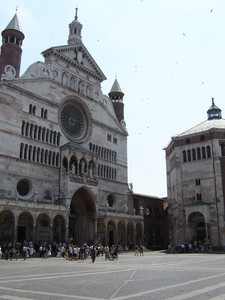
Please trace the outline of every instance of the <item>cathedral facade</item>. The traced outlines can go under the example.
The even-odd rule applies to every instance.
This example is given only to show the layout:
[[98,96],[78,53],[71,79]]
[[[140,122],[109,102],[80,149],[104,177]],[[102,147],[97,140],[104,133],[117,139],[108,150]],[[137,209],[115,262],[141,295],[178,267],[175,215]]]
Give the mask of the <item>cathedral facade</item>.
[[191,242],[195,247],[203,244],[215,246],[222,246],[225,242],[225,228],[224,224],[225,216],[225,119],[222,118],[221,110],[217,107],[212,98],[212,104],[207,113],[207,120],[177,136],[173,137],[166,149],[167,182],[168,196],[169,236],[170,242],[178,245]]
[[0,60],[0,126],[1,136],[0,159],[0,241],[9,241],[13,242],[27,240],[67,241],[108,244],[119,243],[123,245],[141,243],[143,238],[143,215],[133,209],[133,204],[130,200],[127,179],[127,140],[128,134],[124,118],[123,93],[116,78],[108,97],[101,91],[101,84],[106,78],[82,42],[82,25],[78,20],[76,9],[75,19],[69,24],[68,44],[47,49],[42,53],[44,61],[35,62],[20,77],[20,68],[22,53],[22,43],[25,37],[21,28],[16,14],[2,33],[2,42]]

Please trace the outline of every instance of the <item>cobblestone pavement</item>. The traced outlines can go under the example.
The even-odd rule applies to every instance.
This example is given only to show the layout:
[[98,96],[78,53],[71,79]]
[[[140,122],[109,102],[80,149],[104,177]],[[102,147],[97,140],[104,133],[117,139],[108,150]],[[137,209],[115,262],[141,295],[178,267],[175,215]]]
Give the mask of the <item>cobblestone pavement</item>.
[[0,300],[5,299],[11,300],[52,299],[56,300],[61,299],[78,299],[83,300],[96,299],[100,300],[111,299],[118,300],[127,299],[131,300],[136,299],[165,299],[169,300],[192,299],[204,300],[208,299],[221,300],[225,299],[225,254],[168,254],[157,252],[146,252],[142,257],[136,256],[132,253],[125,253],[119,256],[118,261],[105,261],[104,257],[98,257],[93,264],[89,258],[83,262],[72,261],[68,261],[62,258],[52,258],[44,259],[36,258],[24,260],[12,261],[0,260]]

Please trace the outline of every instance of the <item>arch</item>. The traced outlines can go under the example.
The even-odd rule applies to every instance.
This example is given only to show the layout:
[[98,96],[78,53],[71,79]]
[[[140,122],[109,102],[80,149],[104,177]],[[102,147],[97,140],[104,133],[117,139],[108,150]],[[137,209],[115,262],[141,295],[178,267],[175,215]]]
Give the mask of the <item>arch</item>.
[[81,158],[80,160],[79,167],[79,172],[81,176],[83,176],[85,172],[86,174],[87,170],[87,162],[85,158]]
[[24,156],[24,145],[25,144],[21,143],[20,148],[20,158],[22,159]]
[[128,246],[124,244],[126,243],[125,236],[125,226],[126,226],[124,221],[120,221],[118,224],[117,242],[119,244],[123,246]]
[[192,149],[192,160],[195,161],[196,159],[196,150],[194,149]]
[[207,158],[211,158],[211,150],[209,144],[206,148],[207,156]]
[[206,159],[206,150],[204,146],[202,148],[202,159]]
[[197,149],[197,160],[201,160],[201,151],[199,147]]
[[24,135],[25,127],[25,121],[22,121],[21,132],[22,135]]
[[96,204],[94,195],[91,190],[86,187],[82,187],[75,192],[73,196],[70,204],[69,227],[69,239],[73,240],[74,242],[80,244],[85,243],[91,243],[95,242],[96,236],[95,228],[96,214]]
[[107,229],[108,228],[107,234],[107,238],[109,247],[113,246],[112,245],[117,243],[116,238],[116,226],[114,221],[112,220],[111,219],[108,223]]
[[17,237],[18,242],[22,242],[26,240],[32,240],[33,232],[33,218],[31,214],[29,212],[25,211],[18,216],[18,226],[17,233],[18,239]]
[[191,161],[191,151],[190,150],[191,149],[187,150],[187,157],[188,161]]
[[188,221],[189,235],[190,236],[186,237],[198,244],[202,242],[207,238],[207,239],[209,238],[207,228],[207,224],[206,224],[204,215],[200,212],[196,211],[197,212],[192,212],[188,217]]
[[47,214],[43,213],[42,213],[40,214],[39,214],[36,220],[36,240],[39,241],[49,241],[51,240],[50,231],[51,226],[50,222],[50,218]]
[[187,162],[186,151],[184,149],[182,152],[183,158],[183,162]]
[[14,228],[15,218],[13,214],[10,210],[4,210],[0,212],[0,241],[5,241],[14,242]]
[[142,244],[143,241],[142,240],[143,236],[142,238],[142,225],[138,223],[136,225],[136,232],[135,239],[135,243],[139,245]]
[[127,245],[129,250],[133,250],[134,248],[134,242],[135,244],[134,237],[134,224],[131,222],[130,221],[127,225]]
[[66,223],[64,217],[61,215],[56,215],[53,220],[53,241],[60,242],[58,241],[63,241],[65,239]]

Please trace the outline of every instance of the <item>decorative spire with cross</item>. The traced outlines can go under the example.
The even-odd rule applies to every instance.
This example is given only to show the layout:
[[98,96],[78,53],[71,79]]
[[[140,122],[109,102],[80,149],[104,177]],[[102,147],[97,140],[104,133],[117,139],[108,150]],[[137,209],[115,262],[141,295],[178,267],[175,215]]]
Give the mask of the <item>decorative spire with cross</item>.
[[69,24],[69,33],[68,44],[71,45],[73,44],[74,45],[81,42],[81,37],[82,25],[78,20],[78,9],[76,6],[75,11],[75,17],[73,21]]
[[78,9],[77,6],[75,10],[76,10],[75,16],[75,20],[78,20],[78,16],[77,11],[78,13]]

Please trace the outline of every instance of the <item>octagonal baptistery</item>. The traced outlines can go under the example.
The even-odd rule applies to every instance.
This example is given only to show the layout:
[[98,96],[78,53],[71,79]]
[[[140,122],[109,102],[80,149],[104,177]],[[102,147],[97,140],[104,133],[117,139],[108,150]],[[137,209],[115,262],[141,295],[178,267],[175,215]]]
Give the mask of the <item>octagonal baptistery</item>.
[[167,178],[169,218],[169,223],[170,243],[178,245],[191,243],[194,248],[198,249],[209,250],[210,246],[218,247],[224,245],[225,239],[225,229],[224,225],[225,213],[225,148],[225,121],[222,117],[221,110],[217,107],[212,98],[212,104],[207,112],[208,117],[207,120],[177,136],[173,137],[169,145],[165,148],[166,154]]

